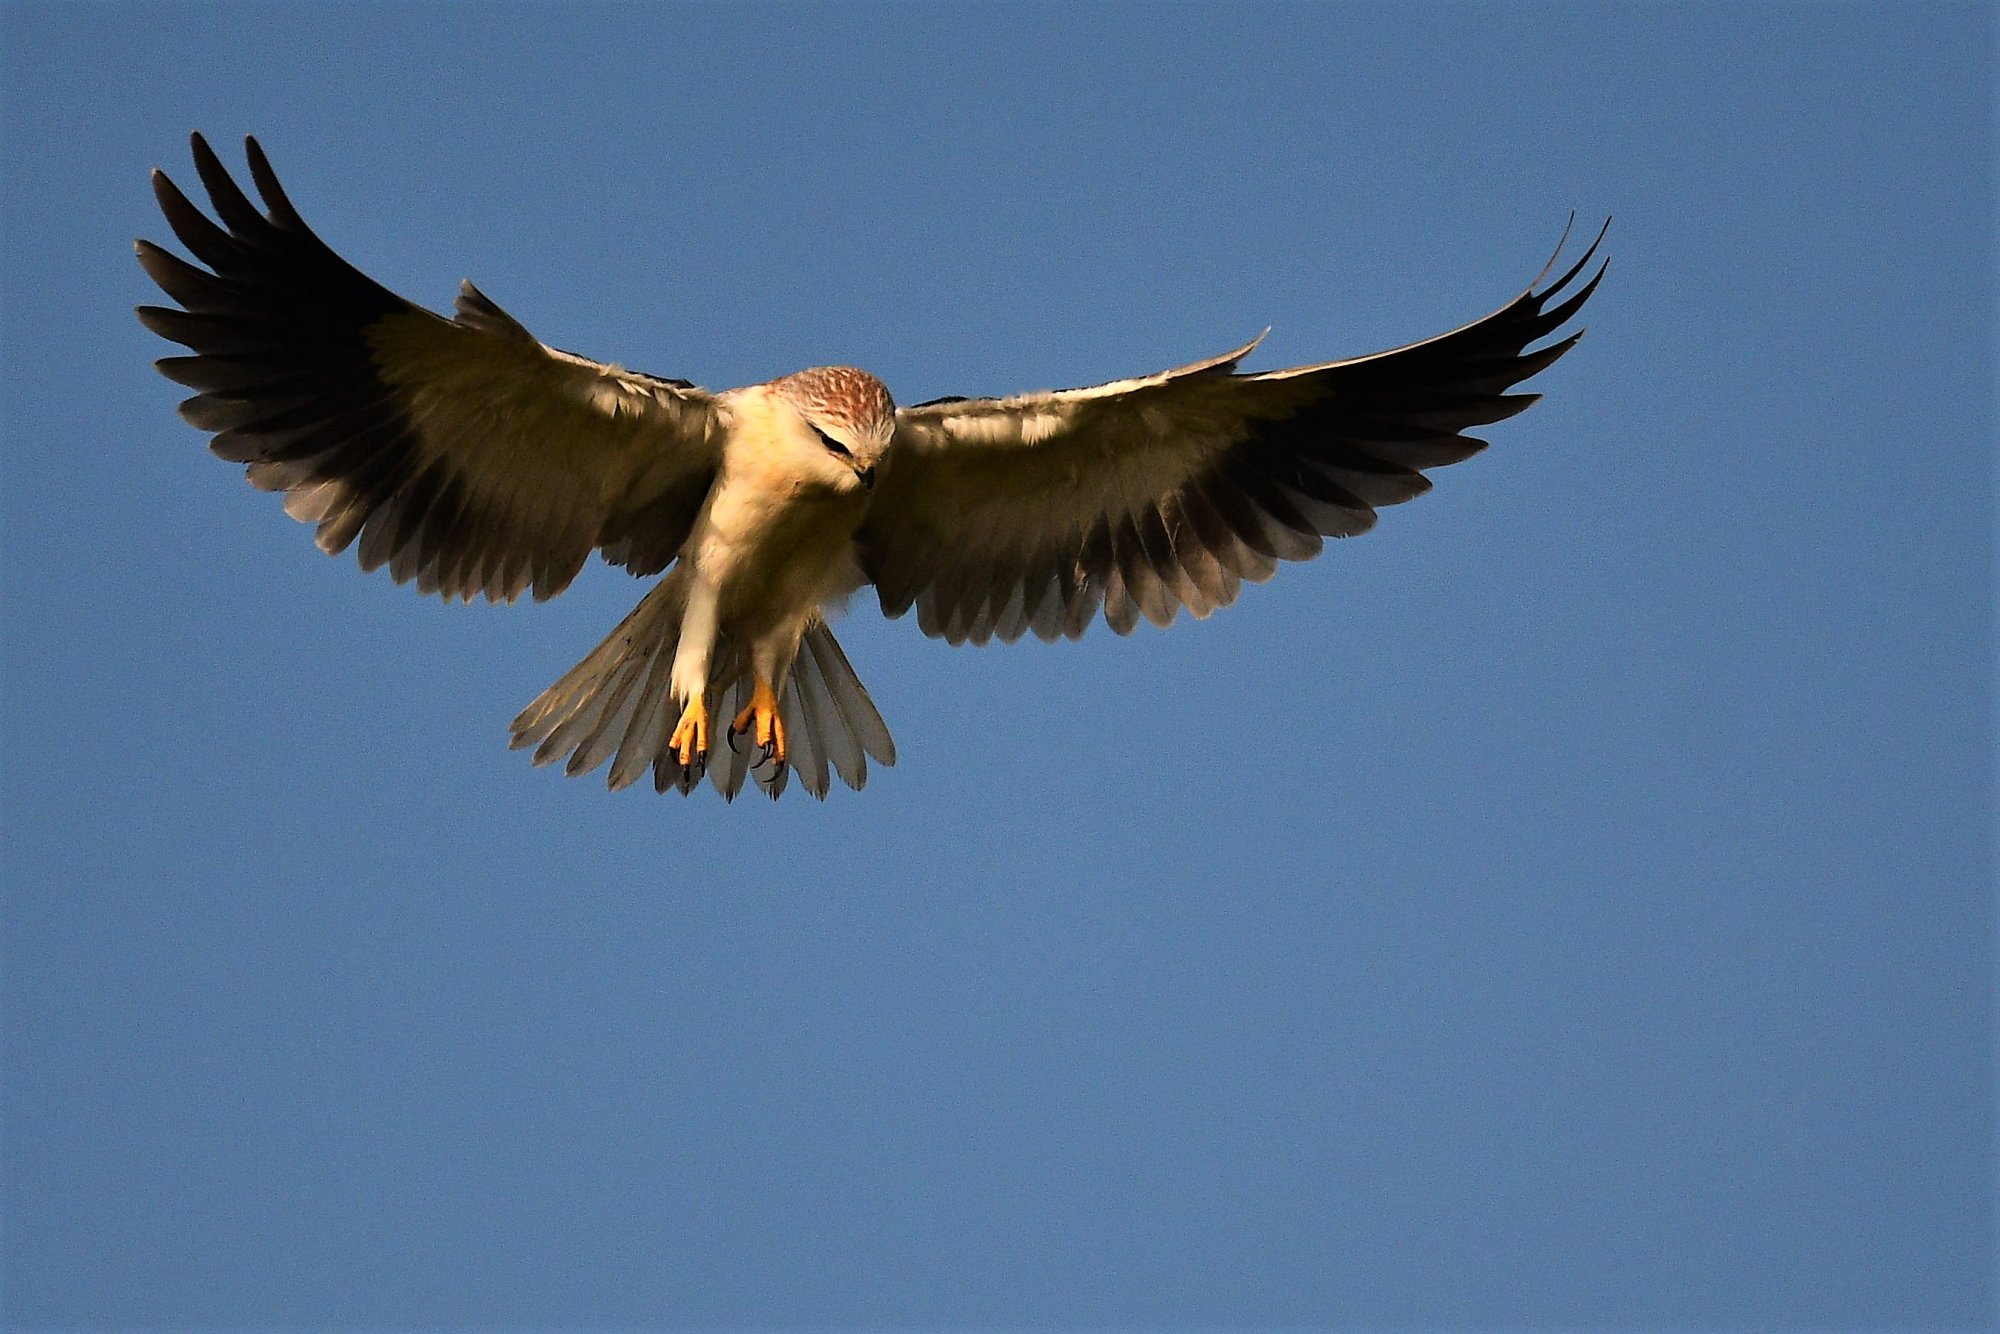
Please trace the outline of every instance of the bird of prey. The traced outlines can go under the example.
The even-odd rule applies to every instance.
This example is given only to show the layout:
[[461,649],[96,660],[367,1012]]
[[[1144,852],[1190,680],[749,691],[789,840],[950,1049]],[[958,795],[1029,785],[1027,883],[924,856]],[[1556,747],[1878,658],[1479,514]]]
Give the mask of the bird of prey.
[[794,772],[805,791],[824,799],[832,772],[859,790],[870,759],[893,765],[892,737],[825,620],[847,596],[870,584],[889,618],[915,608],[921,630],[954,643],[1080,636],[1099,614],[1116,633],[1210,614],[1277,569],[1374,525],[1377,510],[1427,491],[1426,470],[1465,460],[1486,443],[1463,432],[1514,416],[1539,396],[1507,392],[1563,356],[1582,331],[1533,347],[1569,323],[1601,280],[1604,264],[1582,279],[1604,233],[1553,283],[1538,279],[1500,310],[1446,334],[1367,357],[1248,374],[1236,368],[1261,340],[1174,369],[1087,388],[897,406],[881,380],[853,367],[817,367],[725,392],[626,370],[547,346],[468,282],[448,319],[393,294],[338,257],[299,217],[254,138],[245,148],[260,210],[197,133],[191,147],[213,220],[156,169],[152,184],[168,224],[199,266],[141,239],[143,269],[180,308],[141,306],[143,324],[193,353],[157,361],[167,377],[197,391],[179,411],[259,488],[279,493],[328,554],[357,545],[360,565],[448,599],[545,599],[565,589],[594,550],[638,576],[668,571],[606,639],[513,720],[513,744],[580,775],[606,763],[614,790],[651,773],[656,789],[692,792],[704,774],[729,798],[749,779],[775,798]]

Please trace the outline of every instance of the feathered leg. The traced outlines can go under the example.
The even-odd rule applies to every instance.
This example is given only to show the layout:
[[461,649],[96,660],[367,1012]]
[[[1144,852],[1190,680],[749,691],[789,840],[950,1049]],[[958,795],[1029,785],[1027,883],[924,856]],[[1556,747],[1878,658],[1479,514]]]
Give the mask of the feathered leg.
[[672,698],[684,703],[683,712],[667,744],[681,769],[698,777],[708,755],[711,728],[705,693],[718,632],[718,602],[715,588],[697,574],[692,578],[671,675]]

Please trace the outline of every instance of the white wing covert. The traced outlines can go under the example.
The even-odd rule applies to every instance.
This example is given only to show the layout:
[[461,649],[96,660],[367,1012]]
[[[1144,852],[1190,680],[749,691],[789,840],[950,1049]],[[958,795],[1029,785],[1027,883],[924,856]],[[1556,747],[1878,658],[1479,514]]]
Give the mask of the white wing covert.
[[1224,355],[1144,378],[1002,399],[946,399],[899,410],[895,445],[858,540],[863,567],[892,618],[916,606],[921,630],[954,643],[1081,635],[1100,609],[1116,633],[1129,634],[1141,616],[1164,627],[1185,607],[1199,619],[1234,601],[1244,581],[1262,582],[1283,562],[1317,555],[1326,536],[1353,536],[1373,526],[1378,508],[1408,500],[1431,487],[1423,471],[1463,460],[1486,445],[1463,431],[1514,416],[1540,396],[1505,392],[1553,363],[1581,338],[1580,331],[1531,352],[1529,346],[1566,325],[1596,288],[1605,266],[1573,289],[1605,234],[1601,231],[1583,256],[1554,282],[1540,286],[1555,261],[1516,299],[1485,318],[1424,342],[1356,359],[1248,374],[1234,370],[1261,338]]
[[254,486],[287,493],[287,513],[317,526],[317,545],[334,554],[355,543],[364,570],[388,565],[393,579],[451,598],[510,601],[529,589],[541,600],[566,588],[595,547],[636,573],[654,573],[672,561],[712,483],[720,455],[714,397],[689,383],[627,372],[545,346],[469,283],[463,284],[453,320],[412,304],[361,274],[322,242],[294,210],[255,139],[245,141],[250,173],[267,211],[252,205],[199,133],[192,151],[220,227],[156,170],[154,188],[167,221],[200,268],[145,240],[136,244],[141,265],[181,309],[147,306],[137,312],[147,327],[193,352],[155,363],[166,376],[201,392],[180,405],[184,419],[213,435],[213,452],[244,465]]

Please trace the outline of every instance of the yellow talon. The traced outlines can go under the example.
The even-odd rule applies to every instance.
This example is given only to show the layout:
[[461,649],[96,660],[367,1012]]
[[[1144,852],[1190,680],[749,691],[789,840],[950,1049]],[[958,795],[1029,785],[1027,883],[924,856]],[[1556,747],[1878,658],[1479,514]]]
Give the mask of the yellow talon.
[[703,697],[696,695],[688,701],[678,723],[667,744],[675,753],[679,764],[684,768],[691,768],[706,755],[708,747],[709,717]]
[[755,685],[750,702],[736,717],[731,726],[732,733],[751,732],[756,743],[770,753],[772,759],[781,762],[786,760],[785,735],[774,690],[768,681],[759,680]]

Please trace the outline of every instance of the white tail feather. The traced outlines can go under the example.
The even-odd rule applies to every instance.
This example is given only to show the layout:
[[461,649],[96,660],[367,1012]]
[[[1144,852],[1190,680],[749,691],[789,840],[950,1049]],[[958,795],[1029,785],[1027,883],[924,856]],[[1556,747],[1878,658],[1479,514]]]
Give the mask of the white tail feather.
[[[578,776],[611,761],[608,782],[613,791],[631,785],[652,768],[657,789],[690,792],[703,776],[703,768],[683,769],[667,742],[679,714],[671,695],[671,669],[687,599],[678,571],[652,590],[595,649],[519,714],[512,724],[512,747],[534,747],[538,766],[566,758],[565,772]],[[896,757],[889,731],[828,627],[816,616],[806,628],[796,660],[780,696],[780,717],[787,734],[789,764],[772,763],[752,742],[727,735],[728,724],[750,695],[746,653],[725,637],[715,647],[707,695],[713,725],[705,774],[718,791],[731,800],[750,780],[772,798],[781,795],[794,768],[804,791],[824,800],[834,773],[857,791],[867,782],[867,757],[892,766]]]

